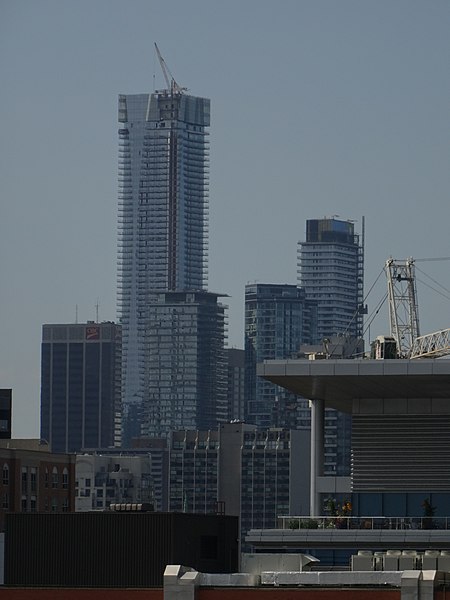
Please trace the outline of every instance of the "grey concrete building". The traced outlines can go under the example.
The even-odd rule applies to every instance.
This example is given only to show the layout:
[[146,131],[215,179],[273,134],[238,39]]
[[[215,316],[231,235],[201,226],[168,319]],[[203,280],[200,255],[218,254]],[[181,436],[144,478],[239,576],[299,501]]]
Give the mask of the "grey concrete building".
[[197,431],[173,432],[170,443],[169,510],[204,513],[217,512],[240,517],[240,526],[242,539],[251,527],[275,527],[278,516],[306,510],[309,500],[309,431],[293,431],[277,428],[262,430],[241,422],[222,423],[216,431]]
[[[341,533],[339,528],[312,532],[300,528],[296,531],[284,530],[276,542],[284,547],[308,548],[365,548],[380,551],[396,548],[412,550],[437,549],[450,550],[448,542],[448,508],[450,504],[450,361],[430,359],[402,360],[330,360],[318,361],[269,361],[259,366],[259,375],[311,400],[312,415],[311,466],[311,517],[323,515],[323,499],[339,487],[352,498],[352,516],[356,521],[348,521],[348,528]],[[350,479],[328,478],[323,474],[323,450],[324,442],[323,423],[325,406],[352,414],[352,470]],[[267,544],[260,538],[261,545],[267,549]]]

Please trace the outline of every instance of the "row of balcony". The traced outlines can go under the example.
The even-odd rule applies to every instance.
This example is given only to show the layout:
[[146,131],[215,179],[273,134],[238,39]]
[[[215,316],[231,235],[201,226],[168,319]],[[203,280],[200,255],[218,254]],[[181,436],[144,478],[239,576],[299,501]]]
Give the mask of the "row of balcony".
[[432,529],[441,530],[450,530],[450,517],[364,517],[342,516],[321,516],[313,518],[306,516],[278,516],[278,529],[331,529],[366,530],[428,530]]

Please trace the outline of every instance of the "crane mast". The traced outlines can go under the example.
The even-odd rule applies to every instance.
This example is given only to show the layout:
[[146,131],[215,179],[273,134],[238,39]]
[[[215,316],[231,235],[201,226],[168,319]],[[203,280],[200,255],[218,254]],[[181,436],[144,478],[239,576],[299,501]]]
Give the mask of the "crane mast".
[[[450,329],[445,329],[428,334],[420,336],[414,260],[410,258],[402,261],[389,258],[385,264],[385,271],[387,276],[389,311],[391,337],[379,336],[372,345],[372,351],[375,358],[406,358],[410,359],[431,358],[440,358],[450,355]],[[396,348],[393,352],[390,345],[394,344]],[[435,260],[433,259],[416,259],[420,260]]]
[[387,260],[385,265],[388,285],[388,292],[389,312],[391,336],[396,340],[399,357],[405,357],[409,356],[414,343],[420,334],[416,286],[415,281],[415,273],[414,260],[411,258],[401,261],[390,258]]

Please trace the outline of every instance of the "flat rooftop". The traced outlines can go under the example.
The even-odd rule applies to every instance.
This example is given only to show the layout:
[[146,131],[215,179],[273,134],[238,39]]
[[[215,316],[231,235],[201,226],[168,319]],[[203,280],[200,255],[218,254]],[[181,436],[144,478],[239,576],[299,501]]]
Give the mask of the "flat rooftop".
[[312,400],[319,399],[324,400],[326,406],[345,412],[351,413],[353,399],[374,399],[441,398],[450,399],[450,359],[421,359],[409,360],[339,359],[319,360],[289,359],[287,360],[268,360],[257,365],[257,375],[299,396]]

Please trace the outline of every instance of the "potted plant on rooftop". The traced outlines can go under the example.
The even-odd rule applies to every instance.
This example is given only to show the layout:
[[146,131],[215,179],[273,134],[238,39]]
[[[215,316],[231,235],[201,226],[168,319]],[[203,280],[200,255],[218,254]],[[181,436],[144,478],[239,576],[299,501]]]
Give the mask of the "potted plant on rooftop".
[[436,510],[436,506],[432,506],[429,498],[425,498],[422,504],[424,514],[422,522],[422,529],[433,529],[433,517]]

